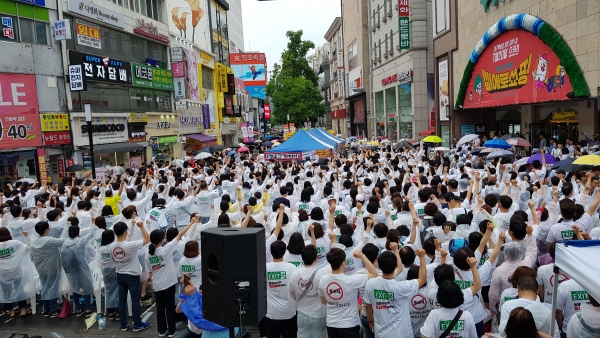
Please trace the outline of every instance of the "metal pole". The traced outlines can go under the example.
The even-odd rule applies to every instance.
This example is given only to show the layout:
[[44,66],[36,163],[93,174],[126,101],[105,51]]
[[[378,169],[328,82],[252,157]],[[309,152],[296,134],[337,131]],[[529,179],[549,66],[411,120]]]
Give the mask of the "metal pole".
[[91,161],[92,179],[96,179],[95,162],[94,154],[93,141],[93,131],[92,122],[91,105],[89,104],[84,104],[86,120],[87,125],[89,142],[90,155]]
[[559,268],[555,263],[553,269],[554,274],[553,281],[553,294],[552,301],[551,322],[551,327],[550,336],[554,336],[555,327],[556,319],[556,310],[557,296],[559,280]]

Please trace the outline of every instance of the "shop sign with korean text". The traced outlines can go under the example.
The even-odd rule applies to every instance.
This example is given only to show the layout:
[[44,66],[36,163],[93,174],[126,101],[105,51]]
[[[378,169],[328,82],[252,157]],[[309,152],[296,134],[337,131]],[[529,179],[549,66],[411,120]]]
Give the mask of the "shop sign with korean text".
[[101,40],[100,29],[98,25],[92,24],[79,19],[75,19],[76,25],[76,30],[77,40],[78,44],[98,49],[101,49]]
[[74,50],[69,50],[69,61],[70,65],[81,65],[84,79],[88,81],[102,82],[106,83],[132,85],[132,65],[128,62],[101,56],[73,51]]
[[568,100],[567,94],[573,91],[570,79],[557,55],[553,52],[551,48],[533,34],[522,30],[510,30],[496,37],[482,53],[474,67],[463,105],[464,108],[476,108],[496,106],[538,103],[539,102]]
[[54,33],[55,41],[59,41],[71,39],[71,35],[70,22],[68,19],[61,19],[63,20],[58,20],[53,23],[54,29]]
[[43,135],[44,139],[44,143],[46,146],[57,145],[71,144],[71,135],[70,131],[60,131],[56,132],[44,132]]
[[67,131],[71,130],[70,129],[69,115],[62,113],[46,113],[40,114],[41,126],[41,130],[44,132]]
[[175,99],[184,99],[186,98],[185,79],[186,78],[175,78],[173,79],[174,87],[174,93]]
[[129,114],[129,118],[128,122],[133,123],[147,123],[148,121],[148,114],[146,113],[133,113],[133,112]]
[[302,159],[302,152],[269,152],[265,153],[265,160],[267,160],[286,161],[298,160]]
[[316,151],[316,155],[320,158],[331,158],[332,156],[332,149],[321,149],[323,150],[318,150]]
[[47,166],[47,164],[45,154],[45,150],[42,148],[38,148],[36,152],[38,159],[38,170],[40,178],[40,186],[45,186],[48,181]]
[[11,149],[27,147],[37,147],[42,146],[42,133],[40,125],[39,109],[37,97],[35,75],[14,74],[0,73],[0,149]]
[[132,62],[131,67],[133,85],[139,87],[150,88],[155,89],[172,91],[174,89],[172,72],[170,70],[158,68]]
[[171,61],[174,62],[183,62],[184,59],[183,54],[183,48],[181,47],[172,47],[171,50]]
[[398,0],[398,13],[399,17],[408,17],[410,14],[410,7],[409,0]]
[[68,7],[68,11],[79,14],[92,19],[124,29],[125,27],[125,19],[124,15],[93,3],[83,0],[69,0]]
[[411,19],[407,16],[402,16],[398,18],[399,26],[399,37],[400,41],[399,43],[400,49],[410,49],[410,23],[409,19]]

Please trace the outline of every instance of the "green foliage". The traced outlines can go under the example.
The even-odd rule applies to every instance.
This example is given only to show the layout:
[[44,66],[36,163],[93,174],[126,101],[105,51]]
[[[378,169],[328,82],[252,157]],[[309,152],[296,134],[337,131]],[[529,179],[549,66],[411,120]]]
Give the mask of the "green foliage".
[[297,31],[289,31],[285,34],[289,40],[287,47],[281,54],[282,65],[275,64],[273,69],[271,78],[266,88],[272,107],[272,118],[274,124],[280,124],[287,123],[287,114],[290,118],[290,122],[295,122],[298,127],[308,119],[314,122],[321,116],[325,115],[325,107],[322,94],[318,86],[318,76],[310,66],[306,57],[308,52],[315,47],[313,42],[302,40],[302,30]]

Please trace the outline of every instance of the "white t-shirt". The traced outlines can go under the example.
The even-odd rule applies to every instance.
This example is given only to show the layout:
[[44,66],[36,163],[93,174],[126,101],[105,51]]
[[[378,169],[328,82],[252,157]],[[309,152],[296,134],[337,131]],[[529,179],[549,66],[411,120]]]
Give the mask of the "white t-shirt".
[[[321,268],[327,265],[328,263],[326,259],[326,254],[329,252],[331,243],[328,234],[331,232],[328,228],[323,237],[316,239],[317,259],[316,263],[318,268]],[[311,240],[305,242],[306,246],[311,244]]]
[[413,338],[413,333],[405,329],[410,324],[410,306],[412,297],[418,292],[419,286],[417,280],[399,282],[393,279],[386,279],[382,277],[377,277],[370,280],[366,283],[363,298],[364,302],[373,306],[374,326],[373,331],[376,337],[398,337]]
[[364,286],[368,279],[368,276],[363,274],[356,274],[349,276],[342,274],[327,274],[321,278],[319,285],[318,293],[320,297],[324,297],[327,303],[327,315],[326,326],[334,328],[351,328],[360,325],[358,313],[358,302],[357,304],[358,289]]
[[143,246],[143,240],[136,240],[138,241],[114,242],[110,245],[110,252],[113,260],[115,261],[117,269],[117,273],[137,276],[141,275],[142,269],[138,257],[138,252]]
[[[481,290],[477,292],[474,296],[469,288],[473,286],[473,277],[471,271],[455,270],[455,283],[463,290],[464,302],[460,309],[468,311],[471,313],[475,323],[478,323],[484,319],[487,315],[482,300]],[[491,265],[489,261],[486,261],[478,270],[480,276],[486,276],[491,273]]]
[[286,251],[283,258],[284,261],[292,264],[297,267],[305,266],[304,265],[301,255],[297,254],[292,254]]
[[431,284],[428,284],[423,287],[419,289],[415,295],[410,299],[410,315],[411,323],[413,330],[414,337],[419,337],[421,328],[424,324],[427,317],[431,311],[432,307],[428,297],[428,291],[432,288]]
[[[451,309],[443,308],[432,310],[428,316],[423,326],[420,331],[423,336],[427,338],[435,338],[440,337],[447,328],[449,326],[459,310],[458,308]],[[475,323],[471,314],[467,311],[463,311],[461,316],[448,336],[466,338],[478,338]]]
[[[554,279],[553,264],[547,264],[539,267],[537,271],[537,276],[536,278],[539,286],[544,286],[544,303],[552,304],[553,293],[554,287]],[[559,285],[563,282],[570,279],[563,272],[559,272]]]
[[545,318],[546,320],[541,323],[536,322],[537,329],[545,333],[549,334],[551,326],[551,307],[550,305],[539,302],[539,297],[537,301],[521,298],[506,301],[501,308],[501,315],[498,329],[500,333],[504,333],[511,311],[518,307],[522,307],[532,312],[534,319],[539,318],[537,319]]
[[267,312],[266,316],[270,319],[277,320],[285,320],[293,318],[296,314],[296,310],[294,305],[290,303],[288,295],[288,282],[292,272],[297,269],[294,265],[286,262],[271,262],[266,264],[267,280]]
[[181,275],[185,274],[184,273],[189,275],[193,285],[197,288],[202,285],[201,257],[201,254],[196,257],[192,258],[182,257],[179,263],[179,267]]
[[565,281],[560,284],[558,289],[556,309],[563,311],[564,316],[563,327],[563,331],[567,331],[568,322],[575,313],[579,312],[582,305],[586,304],[590,305],[588,294],[576,281],[571,279],[572,280]]
[[173,240],[172,241],[163,246],[156,248],[154,255],[147,253],[145,259],[146,268],[152,275],[153,289],[156,291],[161,291],[167,289],[177,283],[177,277],[173,260],[173,252],[177,247],[179,241]]
[[[309,267],[301,266],[291,274],[288,286],[289,291],[294,294],[297,304],[297,311],[313,318],[324,318],[326,315],[326,308],[324,304],[322,304],[318,293],[318,287],[322,276],[331,272],[331,268],[327,267],[319,269],[314,265]],[[311,277],[316,270],[316,272],[311,285],[301,299],[299,298],[304,292]]]
[[518,289],[514,288],[508,288],[503,291],[501,295],[498,307],[501,309],[505,302],[519,298],[518,297]]

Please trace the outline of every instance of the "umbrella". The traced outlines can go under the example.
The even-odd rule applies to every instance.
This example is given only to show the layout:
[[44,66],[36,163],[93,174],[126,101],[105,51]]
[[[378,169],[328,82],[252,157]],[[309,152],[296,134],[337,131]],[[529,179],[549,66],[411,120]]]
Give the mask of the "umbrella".
[[209,150],[211,153],[215,152],[219,152],[225,149],[226,147],[222,145],[215,145],[210,147],[209,146]]
[[81,171],[85,170],[85,167],[83,165],[79,164],[75,164],[70,166],[65,169],[65,172],[74,172]]
[[469,134],[460,138],[456,145],[457,147],[467,143],[473,142],[475,139],[479,138],[479,135],[477,134]]
[[594,155],[596,154],[592,155],[588,155],[582,156],[578,158],[571,163],[574,165],[579,165],[596,166],[600,165],[600,155]]
[[238,152],[249,152],[249,148],[247,147],[240,147],[238,150]]
[[254,143],[261,143],[264,141],[260,140],[255,140]]
[[170,160],[170,156],[167,154],[158,154],[157,156],[156,154],[155,160]]
[[511,145],[506,142],[506,141],[498,139],[494,139],[483,143],[484,147],[493,148],[507,149],[511,148]]
[[176,166],[179,167],[183,167],[184,160],[180,159],[176,159],[171,162],[171,163]]
[[202,152],[200,153],[195,156],[194,157],[195,160],[205,159],[212,156],[210,153],[206,152]]
[[380,142],[382,143],[390,143],[392,142],[388,139],[385,139]]
[[394,149],[396,150],[404,148],[409,148],[413,146],[412,144],[406,141],[400,141],[394,145]]
[[480,148],[479,153],[480,154],[488,154],[493,152],[497,150],[498,149],[492,148]]
[[503,157],[514,157],[514,154],[511,152],[507,150],[497,150],[490,153],[486,156],[486,159],[500,158]]
[[506,134],[499,138],[502,140],[507,140],[511,138],[519,138],[522,136],[518,134]]
[[231,150],[233,151],[229,151],[227,154],[227,156],[231,156],[236,153],[234,152],[236,151]]
[[425,137],[423,140],[423,142],[434,143],[442,143],[444,140],[438,136],[434,135],[432,135]]
[[507,143],[510,145],[524,147],[529,147],[532,145],[527,140],[519,137],[515,138],[511,138],[507,140]]
[[409,139],[405,141],[408,142],[414,145],[415,144],[421,143],[419,142],[421,141],[414,139]]
[[[527,162],[529,164],[533,163],[533,161],[537,160],[541,162],[542,162],[542,154],[537,153],[537,154],[532,155]],[[557,162],[556,158],[555,158],[549,154],[545,153],[544,155],[546,160],[546,163],[549,164],[553,164]],[[600,156],[596,156],[599,158],[600,160]],[[587,155],[590,156],[592,155]]]
[[434,151],[450,151],[450,149],[446,147],[438,147],[434,148]]
[[240,147],[244,147],[247,146],[243,143],[239,143],[238,146]]
[[524,157],[520,159],[514,162],[514,163],[517,167],[528,163],[529,157]]
[[273,142],[268,141],[263,143],[262,142],[262,146],[269,147],[273,146]]
[[572,164],[574,160],[576,159],[571,157],[557,162],[553,164],[552,169],[558,170],[561,169],[566,171],[563,167]]

